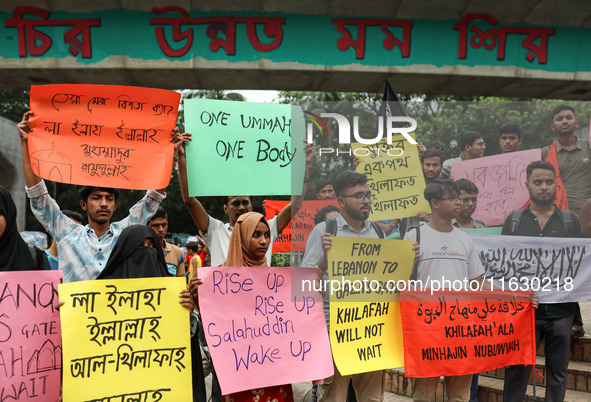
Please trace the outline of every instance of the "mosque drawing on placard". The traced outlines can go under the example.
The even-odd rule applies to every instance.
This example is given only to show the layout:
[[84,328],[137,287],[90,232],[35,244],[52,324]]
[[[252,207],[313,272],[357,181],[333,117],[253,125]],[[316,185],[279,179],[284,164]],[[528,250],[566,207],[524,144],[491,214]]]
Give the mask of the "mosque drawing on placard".
[[64,153],[55,149],[53,141],[50,149],[42,149],[31,153],[31,163],[34,174],[49,180],[64,183],[72,183],[72,169],[71,159]]
[[61,345],[55,346],[49,338],[43,344],[39,350],[35,350],[27,363],[27,374],[33,374],[53,370],[57,370],[61,369],[62,355],[62,350]]

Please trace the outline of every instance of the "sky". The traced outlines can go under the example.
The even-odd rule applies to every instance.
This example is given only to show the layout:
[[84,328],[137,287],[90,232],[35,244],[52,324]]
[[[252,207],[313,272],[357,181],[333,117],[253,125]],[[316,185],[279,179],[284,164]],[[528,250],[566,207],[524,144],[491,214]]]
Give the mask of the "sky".
[[248,102],[273,103],[274,98],[278,95],[278,91],[272,90],[229,90],[226,92],[237,92],[243,94]]

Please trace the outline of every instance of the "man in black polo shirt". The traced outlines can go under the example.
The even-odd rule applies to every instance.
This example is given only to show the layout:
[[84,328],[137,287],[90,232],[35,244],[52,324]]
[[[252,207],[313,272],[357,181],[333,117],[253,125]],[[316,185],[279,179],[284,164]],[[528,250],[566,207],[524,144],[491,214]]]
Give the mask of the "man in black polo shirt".
[[[502,230],[502,235],[511,235],[547,237],[581,237],[580,222],[573,213],[556,207],[553,203],[556,191],[555,169],[549,162],[537,161],[529,164],[526,170],[527,177],[526,186],[530,194],[532,203],[523,210],[515,211],[507,217]],[[565,395],[571,333],[577,303],[559,303],[557,304],[540,304],[535,313],[536,345],[537,348],[545,338],[546,374],[546,402],[562,402]],[[515,365],[506,367],[503,399],[505,402],[524,401],[527,383],[531,370],[531,366]]]

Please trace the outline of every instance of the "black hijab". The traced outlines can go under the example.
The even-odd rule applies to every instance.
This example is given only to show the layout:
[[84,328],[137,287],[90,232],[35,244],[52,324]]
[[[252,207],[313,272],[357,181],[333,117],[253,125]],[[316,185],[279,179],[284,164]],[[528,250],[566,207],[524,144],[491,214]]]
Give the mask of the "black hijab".
[[17,228],[16,219],[16,207],[12,199],[10,194],[6,188],[0,186],[0,214],[6,219],[6,226],[4,231],[0,237],[0,271],[8,271],[31,270],[38,269],[37,265],[34,260],[27,244],[20,235]]
[[[163,277],[170,276],[167,270],[163,252],[158,239],[153,229],[144,225],[133,225],[124,229],[121,233],[113,248],[105,267],[96,279],[115,279],[132,278]],[[152,239],[156,248],[144,247],[138,248],[146,238]]]

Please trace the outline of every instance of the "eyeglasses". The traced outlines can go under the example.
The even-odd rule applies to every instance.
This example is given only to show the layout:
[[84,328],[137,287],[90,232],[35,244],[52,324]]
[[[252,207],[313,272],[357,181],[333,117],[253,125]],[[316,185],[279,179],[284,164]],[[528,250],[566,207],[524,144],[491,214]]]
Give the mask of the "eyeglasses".
[[361,202],[365,200],[366,199],[370,201],[371,203],[375,199],[375,195],[371,193],[363,194],[365,193],[354,193],[356,194],[348,195],[344,195],[341,197],[347,198],[349,197],[354,198],[357,200],[355,201]]
[[466,204],[467,203],[471,201],[472,203],[476,203],[477,201],[477,197],[472,197],[470,198],[462,198],[460,199],[462,203]]
[[446,200],[452,202],[459,202],[461,201],[460,198],[456,197],[441,197],[443,198],[439,198],[439,200]]

